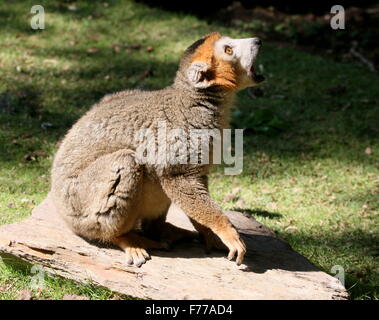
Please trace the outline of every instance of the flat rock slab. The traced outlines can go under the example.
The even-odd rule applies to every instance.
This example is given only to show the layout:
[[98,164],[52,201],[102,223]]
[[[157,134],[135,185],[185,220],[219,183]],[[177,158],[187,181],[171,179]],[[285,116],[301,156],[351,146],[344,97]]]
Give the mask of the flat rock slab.
[[[347,299],[348,295],[345,289],[337,279],[319,270],[305,258],[291,249],[289,245],[276,237],[273,232],[256,221],[239,212],[231,211],[225,212],[241,234],[249,249],[243,265],[239,267],[226,259],[226,252],[218,252],[206,255],[202,246],[196,242],[179,244],[170,251],[151,251],[152,259],[140,268],[126,265],[123,252],[114,247],[101,247],[90,243],[72,233],[58,215],[50,198],[48,196],[33,212],[31,217],[21,222],[0,227],[0,253],[5,263],[18,262],[35,265],[41,265],[48,274],[57,275],[83,283],[90,282],[133,297],[155,299]],[[168,221],[178,226],[194,230],[185,214],[179,209],[172,206],[168,215]]]

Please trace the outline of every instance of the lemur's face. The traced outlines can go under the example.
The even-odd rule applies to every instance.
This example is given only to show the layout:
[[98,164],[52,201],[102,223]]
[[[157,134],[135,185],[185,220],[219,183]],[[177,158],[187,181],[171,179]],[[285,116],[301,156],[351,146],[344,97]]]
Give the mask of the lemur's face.
[[252,86],[263,81],[264,77],[257,74],[254,65],[258,55],[261,44],[261,40],[258,38],[234,39],[227,37],[222,37],[214,43],[214,52],[216,59],[222,60],[228,62],[234,67],[239,78],[239,87],[247,87]]
[[186,53],[189,57],[190,62],[187,68],[187,76],[191,83],[197,88],[205,88],[214,86],[218,86],[230,91],[240,90],[249,87],[253,86],[263,81],[264,77],[256,73],[255,62],[261,46],[261,41],[257,38],[235,39],[227,37],[222,37],[218,33],[214,33],[196,42],[192,46],[187,49]]

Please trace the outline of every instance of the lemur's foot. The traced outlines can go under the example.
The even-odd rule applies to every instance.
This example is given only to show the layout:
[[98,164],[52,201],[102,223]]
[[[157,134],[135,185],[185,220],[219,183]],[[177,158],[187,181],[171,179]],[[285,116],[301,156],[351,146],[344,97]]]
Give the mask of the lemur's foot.
[[133,265],[137,267],[141,267],[145,262],[151,258],[146,249],[168,249],[167,243],[163,243],[152,240],[139,235],[132,231],[131,231],[126,234],[122,236],[116,238],[112,240],[113,244],[121,248],[125,252],[126,256],[126,263],[129,265]]

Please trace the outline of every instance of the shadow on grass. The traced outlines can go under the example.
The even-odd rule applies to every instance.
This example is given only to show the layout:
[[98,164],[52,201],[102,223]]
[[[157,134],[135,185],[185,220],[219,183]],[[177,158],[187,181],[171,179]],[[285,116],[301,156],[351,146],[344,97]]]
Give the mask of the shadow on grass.
[[279,218],[283,217],[283,215],[279,213],[270,212],[265,210],[255,209],[253,210],[249,209],[233,208],[232,211],[236,211],[241,212],[248,215],[253,217],[257,216],[272,219]]
[[[347,230],[342,232],[340,231],[334,233],[330,232],[320,233],[316,235],[312,235],[301,233],[279,233],[279,236],[289,242],[293,248],[313,261],[318,261],[318,267],[328,273],[334,275],[331,268],[336,265],[344,268],[345,286],[348,289],[352,299],[379,299],[379,271],[377,267],[379,252],[377,248],[379,243],[379,234],[374,233],[370,234],[361,230],[355,230],[349,231]],[[332,261],[330,257],[334,257]]]
[[[236,1],[232,0],[220,0],[208,6],[204,5],[204,1],[198,0],[193,0],[190,2],[184,2],[165,0],[135,0],[138,2],[146,4],[153,7],[157,7],[174,12],[181,12],[195,14],[201,18],[205,18],[210,15],[217,13],[221,9],[232,5]],[[272,7],[278,10],[294,14],[309,14],[310,12],[320,14],[330,13],[330,8],[335,4],[334,0],[323,1],[321,6],[319,1],[315,0],[308,1],[306,6],[299,6],[297,2],[293,1],[288,1],[284,2],[275,0],[257,0],[253,1],[249,0],[241,0],[240,2],[245,8],[260,7]],[[366,6],[377,3],[373,0],[367,0],[360,2],[360,6]],[[356,5],[356,2],[352,0],[348,0],[344,2],[345,8]]]

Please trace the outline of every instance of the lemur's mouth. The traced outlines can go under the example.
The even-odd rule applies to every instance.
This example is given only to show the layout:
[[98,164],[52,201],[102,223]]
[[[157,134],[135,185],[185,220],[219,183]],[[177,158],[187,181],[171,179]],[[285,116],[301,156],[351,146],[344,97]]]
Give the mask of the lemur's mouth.
[[262,75],[256,73],[254,65],[252,65],[249,70],[248,73],[249,77],[251,77],[254,82],[259,83],[264,81],[265,79],[266,78]]

